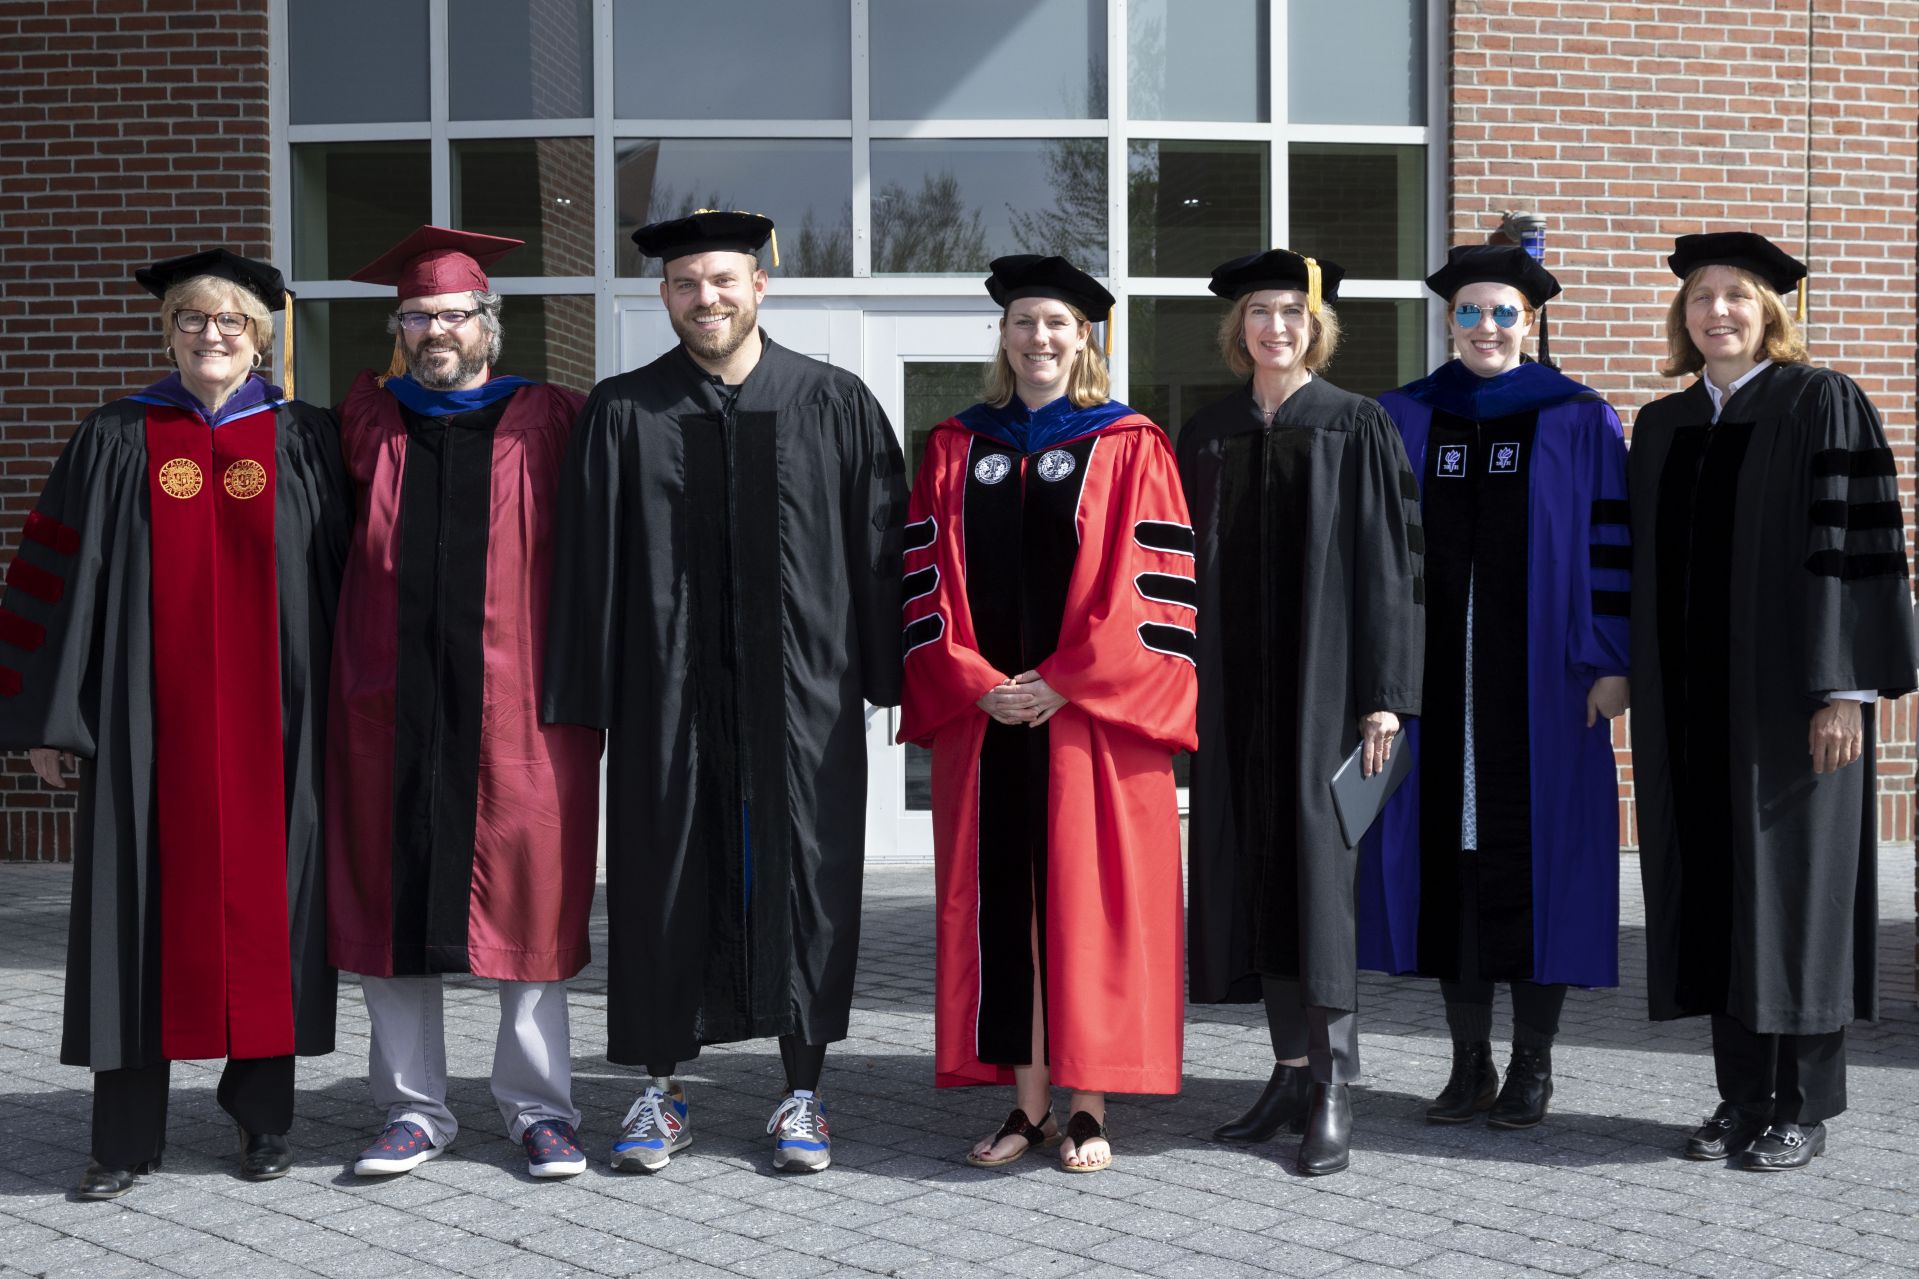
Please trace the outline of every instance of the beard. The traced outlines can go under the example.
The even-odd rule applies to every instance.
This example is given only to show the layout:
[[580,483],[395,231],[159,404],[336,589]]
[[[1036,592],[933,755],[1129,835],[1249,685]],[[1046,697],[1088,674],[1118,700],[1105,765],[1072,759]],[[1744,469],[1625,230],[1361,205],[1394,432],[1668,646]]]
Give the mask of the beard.
[[[709,309],[695,308],[683,315],[669,313],[670,322],[676,334],[693,355],[703,360],[721,362],[732,356],[757,329],[757,304],[750,299],[743,306],[735,308],[716,307]],[[689,319],[692,314],[727,316],[729,322],[721,328],[710,332],[697,328]]]
[[[453,335],[445,334],[424,339],[417,346],[406,348],[405,359],[409,376],[424,388],[441,391],[455,389],[467,385],[487,371],[487,336],[476,322],[471,340],[463,343]],[[451,351],[458,357],[450,364],[430,363],[427,357],[442,351]]]

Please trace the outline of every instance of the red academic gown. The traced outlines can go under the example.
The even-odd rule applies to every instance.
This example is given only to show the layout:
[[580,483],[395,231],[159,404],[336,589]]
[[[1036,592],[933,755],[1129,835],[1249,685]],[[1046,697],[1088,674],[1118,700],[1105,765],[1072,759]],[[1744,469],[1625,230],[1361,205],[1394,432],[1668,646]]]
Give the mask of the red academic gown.
[[556,386],[528,383],[488,408],[437,418],[412,414],[369,374],[360,376],[341,408],[343,451],[359,499],[341,597],[334,657],[327,774],[329,953],[339,968],[375,976],[460,972],[506,980],[551,981],[574,976],[589,960],[588,921],[595,882],[600,734],[589,728],[539,723],[538,704],[560,466],[582,397]]
[[[936,1080],[940,1087],[1007,1082],[1030,1055],[1033,986],[1031,920],[1040,919],[1049,1066],[1055,1083],[1073,1089],[1151,1093],[1177,1092],[1182,1062],[1183,989],[1180,837],[1171,755],[1195,745],[1194,591],[1192,530],[1171,450],[1158,427],[1120,404],[1074,411],[1063,400],[1032,415],[978,407],[933,429],[914,488],[905,543],[905,672],[900,739],[931,747],[937,890]],[[1069,702],[1039,728],[994,724],[975,704],[995,684],[1033,668]],[[1044,441],[1027,452],[1002,442],[1008,415]]]

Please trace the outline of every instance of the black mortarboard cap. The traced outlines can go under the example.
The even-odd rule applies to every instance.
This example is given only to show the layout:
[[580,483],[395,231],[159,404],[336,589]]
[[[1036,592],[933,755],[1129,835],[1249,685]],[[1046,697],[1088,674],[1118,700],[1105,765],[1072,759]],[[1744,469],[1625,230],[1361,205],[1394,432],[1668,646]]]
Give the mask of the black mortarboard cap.
[[1791,291],[1809,274],[1806,264],[1788,254],[1765,237],[1753,232],[1736,231],[1681,235],[1675,239],[1674,251],[1667,259],[1668,267],[1683,281],[1699,268],[1714,265],[1737,267],[1752,273],[1782,295]]
[[1558,280],[1523,248],[1510,245],[1476,244],[1457,246],[1449,250],[1446,263],[1425,279],[1426,286],[1439,297],[1449,301],[1461,289],[1473,283],[1490,282],[1508,285],[1518,290],[1535,309],[1562,291]]
[[1316,259],[1282,249],[1274,249],[1224,262],[1212,271],[1209,290],[1224,299],[1235,300],[1252,292],[1271,289],[1296,290],[1308,294],[1310,310],[1317,311],[1319,301],[1336,301],[1339,285],[1346,271],[1337,264],[1323,259]]
[[281,272],[269,264],[243,257],[223,248],[215,248],[160,261],[134,272],[136,281],[154,296],[162,298],[173,285],[199,275],[209,275],[232,282],[255,294],[270,310],[284,305],[287,290]]
[[1020,299],[1038,297],[1058,299],[1076,307],[1087,319],[1105,319],[1115,304],[1114,296],[1089,275],[1057,256],[1022,254],[995,258],[990,265],[991,274],[985,282],[989,296],[1003,308]]
[[[685,217],[652,223],[633,232],[631,238],[644,255],[669,261],[686,256],[713,251],[736,252],[756,255],[775,235],[774,223],[764,215],[742,211],[701,209]],[[777,243],[775,238],[771,264],[779,266]]]

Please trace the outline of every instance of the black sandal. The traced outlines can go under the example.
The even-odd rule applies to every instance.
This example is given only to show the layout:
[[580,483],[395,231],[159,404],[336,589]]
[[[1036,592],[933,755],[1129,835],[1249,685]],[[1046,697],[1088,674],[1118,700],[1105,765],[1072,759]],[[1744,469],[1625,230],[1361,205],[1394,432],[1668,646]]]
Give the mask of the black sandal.
[[[1009,1135],[1023,1137],[1027,1144],[1008,1156],[996,1160],[970,1151],[965,1160],[971,1166],[983,1168],[995,1168],[1008,1165],[1019,1160],[1032,1148],[1054,1144],[1062,1140],[1049,1108],[1039,1125],[1032,1124],[1022,1109],[1014,1108],[988,1145],[988,1153]],[[1044,1131],[1047,1125],[1054,1125],[1055,1130],[1050,1136]]]
[[[1071,1115],[1064,1137],[1072,1141],[1076,1156],[1087,1141],[1097,1139],[1108,1139],[1107,1128],[1087,1111],[1076,1111]],[[1109,1142],[1108,1154],[1104,1160],[1096,1163],[1077,1164],[1067,1163],[1062,1155],[1061,1166],[1064,1171],[1077,1174],[1099,1172],[1110,1166],[1113,1161]]]

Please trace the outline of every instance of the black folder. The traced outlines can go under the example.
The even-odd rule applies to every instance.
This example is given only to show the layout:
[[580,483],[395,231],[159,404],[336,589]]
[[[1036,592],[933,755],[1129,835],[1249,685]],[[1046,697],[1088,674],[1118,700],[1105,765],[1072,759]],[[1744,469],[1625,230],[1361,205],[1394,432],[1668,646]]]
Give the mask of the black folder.
[[1385,766],[1370,777],[1362,776],[1363,742],[1354,749],[1331,779],[1330,786],[1342,833],[1348,847],[1356,847],[1376,819],[1390,797],[1409,773],[1412,765],[1411,753],[1403,736],[1394,740],[1392,752]]

